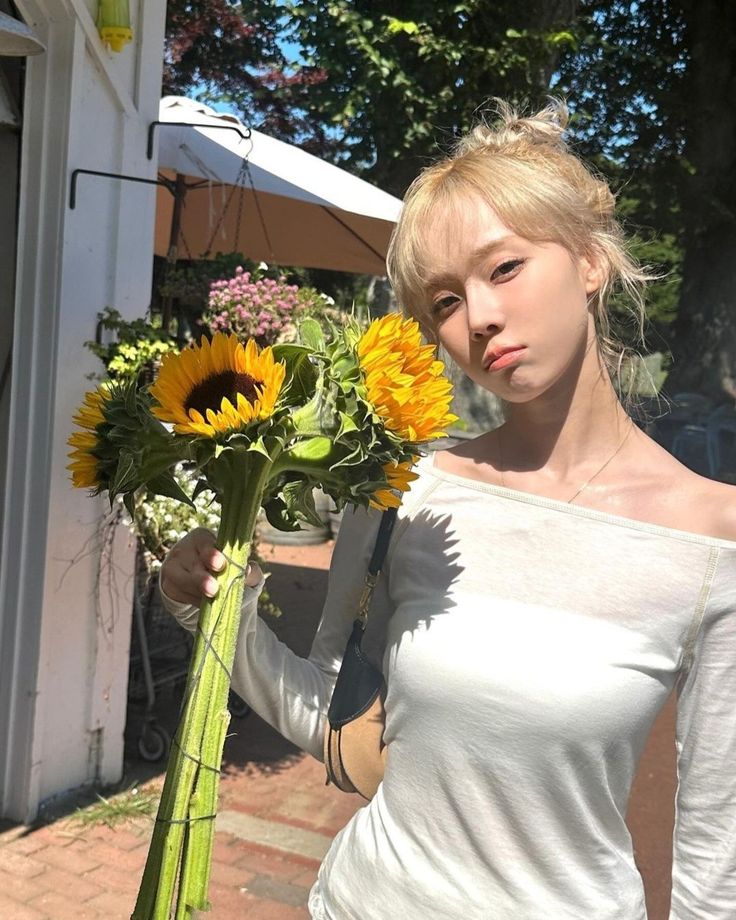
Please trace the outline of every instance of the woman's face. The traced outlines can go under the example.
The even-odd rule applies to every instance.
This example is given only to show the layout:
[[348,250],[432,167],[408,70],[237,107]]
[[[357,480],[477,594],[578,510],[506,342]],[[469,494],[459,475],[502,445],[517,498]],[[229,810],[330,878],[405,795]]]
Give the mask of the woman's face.
[[599,270],[585,258],[576,262],[566,248],[556,243],[534,243],[514,234],[483,201],[470,199],[457,217],[435,222],[425,236],[431,275],[426,297],[431,311],[430,323],[447,352],[471,379],[508,402],[526,402],[548,391],[564,378],[578,375],[585,359],[597,360],[593,317],[588,305],[588,296],[599,288],[602,278]]

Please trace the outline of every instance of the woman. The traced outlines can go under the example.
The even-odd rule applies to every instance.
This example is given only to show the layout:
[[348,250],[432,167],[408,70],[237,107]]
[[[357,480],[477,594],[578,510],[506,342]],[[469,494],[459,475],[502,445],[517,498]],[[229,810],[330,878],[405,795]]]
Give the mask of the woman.
[[[621,352],[610,333],[607,310],[610,291],[619,286],[638,312],[644,274],[628,259],[615,218],[612,192],[563,145],[564,106],[553,105],[527,120],[503,107],[499,126],[475,128],[450,158],[423,172],[410,189],[391,247],[388,266],[398,298],[474,382],[505,400],[507,421],[497,430],[419,461],[419,478],[405,497],[371,613],[386,678],[386,774],[376,796],[335,839],[310,897],[310,913],[321,920],[460,920],[535,920],[539,918],[645,920],[644,895],[624,818],[633,772],[653,721],[673,687],[678,690],[678,790],[671,920],[734,920],[736,901],[736,490],[688,471],[632,423],[612,386]],[[376,516],[347,515],[335,550],[324,615],[308,661],[292,655],[254,614],[260,573],[252,571],[232,685],[259,713],[300,747],[320,757],[325,714],[376,531]],[[173,612],[190,625],[197,612],[184,606],[217,589],[212,574],[223,562],[209,534],[199,530],[177,545],[162,569],[162,585]]]

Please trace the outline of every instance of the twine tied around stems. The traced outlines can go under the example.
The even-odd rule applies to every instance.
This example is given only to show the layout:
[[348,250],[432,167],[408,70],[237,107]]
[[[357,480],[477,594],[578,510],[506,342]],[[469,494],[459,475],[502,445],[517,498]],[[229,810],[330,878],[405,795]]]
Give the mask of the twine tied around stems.
[[[204,665],[206,654],[211,652],[227,676],[229,684],[232,679],[232,675],[213,645],[210,638],[204,633],[198,621],[196,630],[202,637],[206,653],[202,656],[202,661],[188,688],[188,693],[182,701],[181,710],[183,712],[190,697],[194,691],[200,679]],[[222,773],[221,766],[214,766],[206,763],[182,747],[176,734],[171,741],[184,757],[194,763],[197,767],[216,773],[219,777]],[[224,600],[227,600],[231,591],[238,581],[247,577],[250,566],[242,566],[223,552],[226,562],[240,572],[230,580]],[[193,817],[189,816],[182,819],[170,819],[157,816],[154,821],[161,824],[172,825],[190,824],[196,821],[215,820],[218,815],[214,814]],[[219,616],[213,627],[212,634],[216,631],[219,620]]]

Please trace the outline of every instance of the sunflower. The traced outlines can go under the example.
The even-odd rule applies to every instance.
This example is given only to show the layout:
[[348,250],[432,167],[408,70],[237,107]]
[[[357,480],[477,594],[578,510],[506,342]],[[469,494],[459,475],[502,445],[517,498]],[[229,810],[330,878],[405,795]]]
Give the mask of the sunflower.
[[449,412],[452,395],[452,384],[443,374],[444,364],[435,358],[435,346],[422,344],[419,326],[415,321],[404,319],[398,314],[391,314],[373,321],[358,342],[358,356],[370,403],[387,428],[405,440],[416,443],[443,436],[446,428],[458,418]]
[[376,491],[372,496],[369,503],[373,507],[382,510],[392,507],[399,507],[402,498],[395,493],[404,493],[410,490],[410,483],[418,478],[418,474],[414,473],[411,469],[417,458],[400,463],[389,463],[382,466],[387,478],[387,486]]
[[72,434],[67,442],[74,450],[68,455],[72,461],[66,468],[71,472],[74,487],[99,489],[102,485],[103,477],[101,460],[94,453],[102,446],[96,428],[106,422],[103,409],[104,403],[110,398],[109,390],[103,385],[95,391],[86,392],[82,405],[73,418],[74,423],[84,430]]
[[194,344],[178,354],[165,355],[157,380],[149,391],[159,405],[151,411],[161,421],[174,423],[174,430],[180,434],[197,435],[210,438],[242,429],[250,423],[271,417],[284,380],[285,366],[274,360],[272,349],[268,347],[260,351],[252,339],[244,347],[235,334],[215,333],[211,343],[203,336],[199,345]]

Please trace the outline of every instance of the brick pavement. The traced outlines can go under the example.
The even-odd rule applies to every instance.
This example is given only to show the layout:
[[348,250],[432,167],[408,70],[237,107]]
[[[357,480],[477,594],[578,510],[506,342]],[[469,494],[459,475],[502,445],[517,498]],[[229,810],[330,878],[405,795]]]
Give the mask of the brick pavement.
[[[358,802],[324,787],[321,764],[305,757],[282,772],[267,777],[230,774],[224,779],[221,816],[259,813],[260,826],[273,826],[269,844],[217,830],[210,890],[212,920],[233,920],[242,916],[254,920],[303,920],[309,916],[306,907],[308,892],[315,879],[320,859],[300,852],[299,839],[294,842],[292,832],[311,833],[327,846],[335,830],[348,820]],[[138,819],[111,828],[103,825],[83,827],[73,818],[64,818],[37,829],[12,828],[0,834],[0,918],[10,920],[129,920],[146,858],[151,822]],[[263,781],[280,788],[281,795],[270,795],[268,806],[258,800],[258,791]],[[316,822],[304,819],[304,802],[314,797]],[[293,809],[294,788],[300,789]]]
[[[309,916],[305,905],[322,857],[332,838],[363,802],[324,785],[323,766],[285,741],[253,714],[233,721],[233,734],[227,741],[210,892],[212,910],[204,915],[213,920],[304,920]],[[0,920],[129,920],[146,857],[151,827],[150,819],[140,819],[115,826],[85,827],[68,814],[37,828],[11,827],[0,831]],[[270,625],[296,652],[306,655],[319,614],[332,543],[308,547],[260,547],[272,571],[270,586],[272,597],[286,612]],[[141,764],[127,764],[125,784],[152,771]],[[143,789],[160,790],[162,777],[154,775]]]
[[[306,901],[323,853],[336,833],[363,802],[324,785],[323,765],[300,753],[252,714],[233,723],[234,733],[227,741],[210,894],[213,909],[205,915],[213,920],[307,920]],[[105,826],[83,827],[68,814],[37,828],[12,827],[0,830],[0,920],[128,920],[139,885],[151,828],[150,820],[141,819],[111,828]],[[645,880],[650,920],[667,920],[669,893],[669,859],[674,779],[672,744],[673,706],[669,706],[655,727],[638,772],[629,815],[639,865]],[[265,549],[265,555],[273,564],[271,595],[288,612],[270,626],[301,655],[308,650],[325,587],[331,544],[312,547]],[[125,782],[147,776],[139,764],[129,764]],[[151,788],[160,788],[161,778],[147,770]]]

